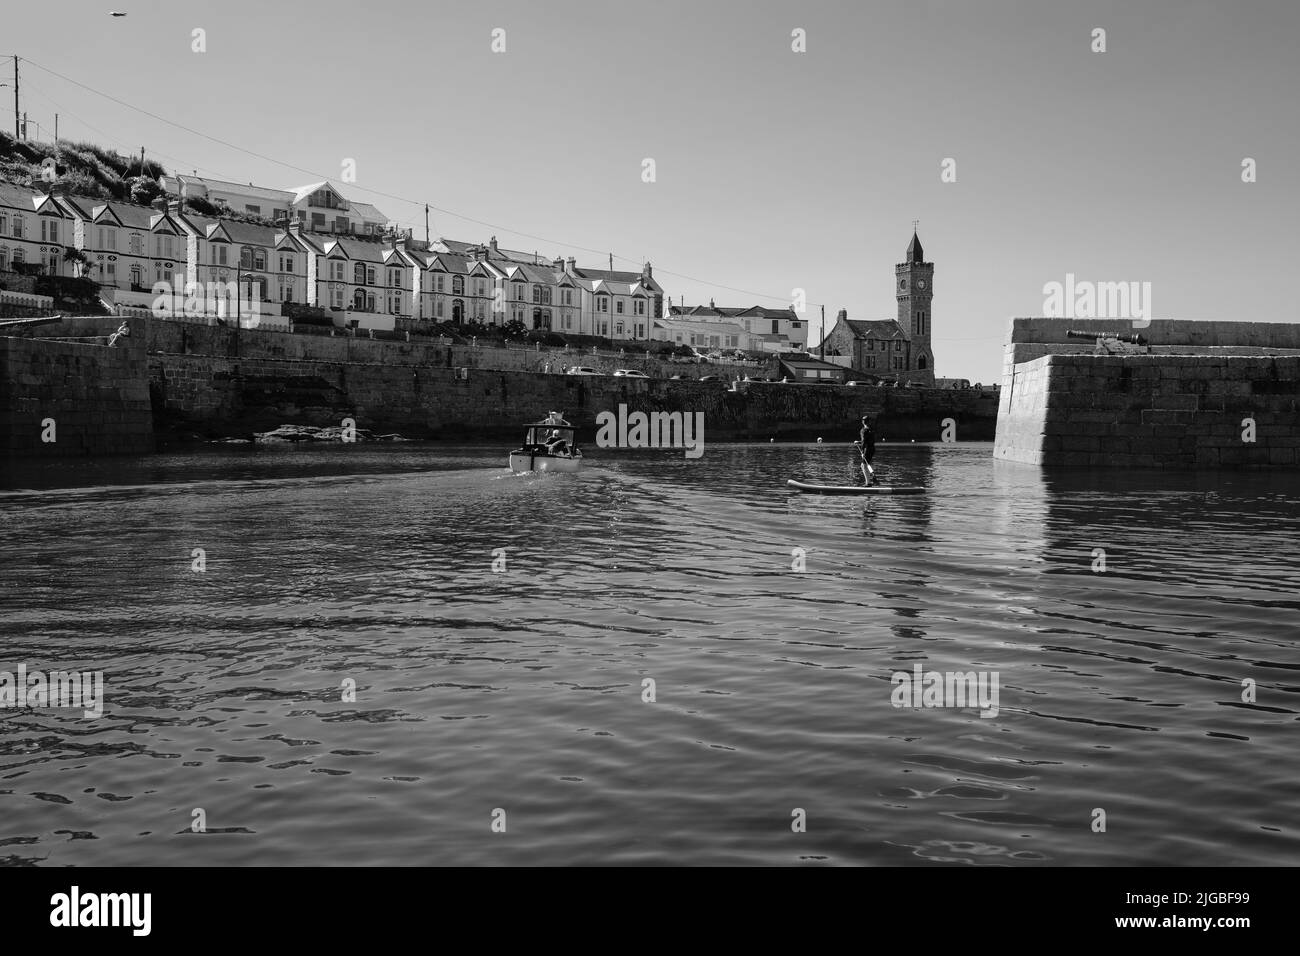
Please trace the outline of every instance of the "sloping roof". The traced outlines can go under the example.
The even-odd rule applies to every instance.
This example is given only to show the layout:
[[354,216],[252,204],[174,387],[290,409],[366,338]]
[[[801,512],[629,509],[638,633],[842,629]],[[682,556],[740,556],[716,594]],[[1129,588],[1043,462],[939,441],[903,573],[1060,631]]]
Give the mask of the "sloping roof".
[[0,181],[0,206],[21,209],[27,211],[33,211],[44,197],[44,194],[26,187],[21,187]]
[[[269,247],[275,245],[275,237],[277,230],[272,227],[259,225],[237,220],[222,219],[214,221],[223,230],[233,243],[257,245]],[[207,233],[209,237],[215,231],[215,227],[209,227]]]
[[182,194],[181,186],[186,183],[196,183],[210,190],[239,193],[245,196],[283,202],[287,207],[294,199],[294,191],[260,187],[250,184],[236,183],[192,175],[177,174],[162,177],[161,184],[166,192],[176,195]]
[[89,211],[92,217],[96,216],[100,208],[107,207],[125,227],[146,230],[150,229],[152,214],[157,212],[150,207],[115,201],[105,201],[101,200]]
[[351,260],[379,263],[384,263],[384,251],[390,247],[377,242],[370,242],[344,237],[336,237],[332,243],[343,249]]
[[350,201],[351,211],[362,218],[371,221],[386,223],[387,220],[383,213],[374,206],[370,204],[361,202]]
[[844,319],[856,339],[877,338],[891,339],[896,338],[909,339],[904,330],[895,319],[875,320],[854,320]]
[[744,336],[748,334],[743,328],[736,324],[723,322],[702,322],[671,318],[654,320],[654,325],[668,331],[678,331],[709,335],[729,335]]

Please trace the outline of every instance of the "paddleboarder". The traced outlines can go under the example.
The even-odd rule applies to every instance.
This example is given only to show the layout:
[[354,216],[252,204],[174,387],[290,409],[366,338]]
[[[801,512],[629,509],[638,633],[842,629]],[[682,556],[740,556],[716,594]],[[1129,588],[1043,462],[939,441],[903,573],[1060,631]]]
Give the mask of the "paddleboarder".
[[877,483],[877,479],[871,463],[874,456],[876,439],[870,416],[862,416],[859,439],[853,443],[858,449],[861,459],[862,472],[865,484],[870,485]]

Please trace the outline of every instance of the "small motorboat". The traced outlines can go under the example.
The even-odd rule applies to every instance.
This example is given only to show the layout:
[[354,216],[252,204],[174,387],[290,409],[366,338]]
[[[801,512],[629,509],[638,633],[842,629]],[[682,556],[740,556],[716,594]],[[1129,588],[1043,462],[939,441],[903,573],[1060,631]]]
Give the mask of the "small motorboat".
[[580,468],[583,458],[582,453],[574,441],[575,427],[563,419],[561,413],[552,411],[546,419],[528,425],[523,446],[509,454],[509,468],[516,473],[543,472],[574,472]]

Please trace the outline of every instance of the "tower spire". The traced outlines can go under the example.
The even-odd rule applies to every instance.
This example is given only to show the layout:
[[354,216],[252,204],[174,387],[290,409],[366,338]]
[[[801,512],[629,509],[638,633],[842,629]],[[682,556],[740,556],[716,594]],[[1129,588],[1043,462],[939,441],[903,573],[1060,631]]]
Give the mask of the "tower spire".
[[912,239],[908,246],[905,258],[905,262],[912,263],[920,263],[924,261],[924,252],[917,233],[916,228],[919,222],[918,220],[913,220],[914,232]]

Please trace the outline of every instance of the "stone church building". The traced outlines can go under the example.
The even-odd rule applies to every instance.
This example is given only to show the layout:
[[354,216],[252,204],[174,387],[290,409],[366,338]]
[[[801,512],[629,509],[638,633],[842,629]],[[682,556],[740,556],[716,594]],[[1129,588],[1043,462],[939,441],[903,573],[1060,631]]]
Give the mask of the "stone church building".
[[839,310],[836,323],[824,339],[824,355],[840,364],[847,358],[851,369],[867,378],[895,379],[900,385],[911,382],[932,387],[935,380],[930,321],[934,265],[924,260],[924,251],[915,230],[903,262],[895,266],[897,318],[877,320],[851,320],[844,309]]

